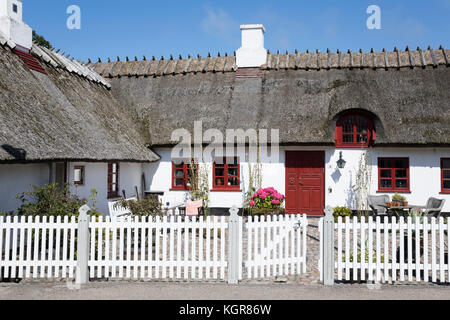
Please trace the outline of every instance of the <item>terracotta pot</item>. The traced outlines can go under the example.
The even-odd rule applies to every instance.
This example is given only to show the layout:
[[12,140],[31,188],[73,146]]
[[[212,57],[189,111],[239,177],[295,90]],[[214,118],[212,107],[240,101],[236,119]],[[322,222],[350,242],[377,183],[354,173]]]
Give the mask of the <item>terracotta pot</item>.
[[409,203],[406,201],[404,202],[403,203],[404,208],[405,207],[408,206]]

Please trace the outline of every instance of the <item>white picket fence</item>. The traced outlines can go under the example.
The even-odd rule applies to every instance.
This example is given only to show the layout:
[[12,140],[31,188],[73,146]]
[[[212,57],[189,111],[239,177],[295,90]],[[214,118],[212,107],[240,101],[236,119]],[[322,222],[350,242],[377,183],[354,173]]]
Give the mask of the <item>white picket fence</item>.
[[227,264],[227,234],[228,224],[224,217],[200,217],[198,221],[185,218],[179,217],[155,217],[134,218],[127,221],[107,218],[97,221],[93,218],[89,224],[91,240],[90,258],[88,263],[90,270],[90,278],[151,279],[187,279],[194,280],[225,279]]
[[63,218],[45,217],[15,217],[12,219],[9,215],[8,217],[0,217],[0,273],[1,278],[73,278],[76,265],[76,233],[78,226],[74,218],[69,219],[67,216]]
[[[238,237],[229,239],[229,218],[221,217],[194,218],[175,216],[159,218],[146,217],[142,218],[91,218],[89,222],[89,259],[87,260],[90,278],[176,280],[226,280],[228,275],[230,241],[238,241],[238,278],[257,279],[282,275],[291,275],[305,272],[306,264],[306,228],[308,223],[306,216],[250,217],[245,224],[242,217],[238,217]],[[0,266],[1,278],[25,278],[72,279],[76,276],[77,258],[77,246],[79,225],[75,218],[63,218],[0,217]]]
[[246,278],[253,279],[279,276],[298,275],[306,272],[306,236],[308,223],[307,216],[295,215],[284,216],[250,217],[246,225],[246,240],[247,247],[245,260]]
[[335,266],[337,273],[337,280],[349,280],[373,281],[377,283],[396,282],[450,282],[450,278],[448,258],[448,249],[450,225],[441,217],[440,219],[432,218],[417,219],[413,221],[411,217],[405,218],[388,217],[364,218],[343,219],[340,217],[335,225],[336,240]]

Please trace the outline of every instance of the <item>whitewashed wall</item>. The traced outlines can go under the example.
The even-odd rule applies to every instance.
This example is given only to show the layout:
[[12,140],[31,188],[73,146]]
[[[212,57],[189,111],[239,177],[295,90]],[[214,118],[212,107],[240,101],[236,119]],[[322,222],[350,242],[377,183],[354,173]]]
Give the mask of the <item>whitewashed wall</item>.
[[[262,159],[263,187],[274,187],[285,195],[285,151],[325,151],[326,171],[325,191],[326,205],[335,206],[346,206],[356,210],[356,197],[353,187],[356,183],[356,177],[362,153],[368,151],[364,149],[342,149],[318,147],[281,147],[279,154],[279,162],[272,163],[267,159]],[[446,199],[445,212],[450,212],[450,195],[442,195],[440,181],[440,159],[444,157],[450,157],[450,148],[373,148],[369,150],[373,169],[372,175],[371,194],[378,195],[378,157],[408,157],[410,161],[410,194],[404,194],[412,205],[425,205],[428,198],[433,196],[442,199]],[[185,201],[188,193],[177,191],[170,191],[172,174],[171,155],[171,148],[160,148],[155,150],[161,157],[161,161],[157,163],[144,165],[144,171],[146,176],[148,188],[154,191],[165,191],[167,199],[173,199],[172,203]],[[248,187],[248,163],[241,161],[241,192],[210,192],[210,206],[216,208],[228,208],[234,205],[243,207],[244,194]],[[343,151],[343,157],[347,162],[345,169],[338,169],[336,163],[339,159],[339,152]],[[210,173],[210,187],[212,187],[212,167]]]
[[[107,173],[108,167],[107,163],[87,163],[80,162],[76,163],[70,163],[68,166],[68,182],[73,185],[74,183],[74,166],[85,166],[85,183],[81,186],[73,186],[71,191],[76,194],[81,198],[89,199],[92,189],[96,188],[98,192],[96,206],[97,210],[107,215],[109,213],[108,206],[108,201],[114,201],[107,199]],[[140,193],[141,193],[142,164],[138,163],[120,163],[119,168],[119,195],[122,196],[122,190],[125,190],[127,198],[135,196],[135,186],[137,186]]]
[[18,164],[4,164],[0,166],[0,211],[7,212],[16,210],[20,206],[21,202],[15,198],[17,194],[18,194],[32,189],[31,184],[40,187],[49,182],[49,164],[28,164],[24,165]]

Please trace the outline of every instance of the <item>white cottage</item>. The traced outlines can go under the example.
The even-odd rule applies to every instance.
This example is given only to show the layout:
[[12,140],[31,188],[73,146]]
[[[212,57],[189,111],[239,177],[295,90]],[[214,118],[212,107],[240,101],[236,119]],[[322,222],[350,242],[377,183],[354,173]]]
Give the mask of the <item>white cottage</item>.
[[[209,204],[213,214],[226,214],[231,206],[244,207],[250,179],[249,167],[260,167],[262,187],[274,187],[286,196],[287,213],[304,213],[321,216],[325,206],[346,206],[355,210],[361,207],[368,195],[403,194],[413,205],[424,205],[430,197],[448,200],[443,210],[450,213],[450,51],[443,48],[374,52],[317,52],[273,54],[264,49],[265,28],[261,25],[246,25],[242,28],[242,46],[233,56],[226,55],[152,59],[78,63],[52,51],[34,45],[30,54],[43,67],[45,74],[27,69],[27,59],[21,60],[12,52],[14,39],[5,35],[0,56],[5,65],[0,73],[2,112],[0,136],[3,147],[0,151],[0,184],[3,189],[1,210],[12,210],[15,204],[7,199],[28,184],[59,180],[77,185],[76,191],[86,198],[93,186],[99,189],[99,207],[106,211],[107,202],[121,195],[123,189],[127,195],[150,193],[163,194],[164,204],[170,206],[184,203],[189,195],[189,159],[172,156],[178,141],[172,139],[174,131],[182,129],[194,136],[207,136],[213,129],[225,136],[229,129],[279,130],[279,148],[276,154],[261,155],[259,161],[248,161],[257,158],[251,150],[233,156],[224,165],[222,156],[195,156],[207,173],[210,189]],[[199,133],[193,129],[199,122],[202,126]],[[6,187],[13,178],[18,182]],[[17,73],[15,79],[7,76],[11,73]]]

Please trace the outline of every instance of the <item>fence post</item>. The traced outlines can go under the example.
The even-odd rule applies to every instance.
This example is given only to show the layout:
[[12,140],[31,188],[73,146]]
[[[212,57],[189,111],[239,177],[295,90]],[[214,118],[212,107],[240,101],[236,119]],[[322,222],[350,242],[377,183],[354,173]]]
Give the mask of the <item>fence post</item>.
[[235,205],[234,207],[230,209],[230,218],[228,228],[228,284],[238,284],[239,280],[239,264],[240,260],[239,253],[239,218],[238,214],[239,210]]
[[80,285],[83,284],[87,284],[89,281],[89,272],[88,268],[89,254],[89,217],[88,213],[90,209],[87,205],[83,205],[79,210],[78,230],[77,247],[77,256],[76,279],[76,284]]
[[330,206],[325,209],[325,216],[323,222],[323,257],[322,261],[323,265],[323,273],[324,285],[330,286],[334,285],[334,274],[335,270],[334,253],[334,246],[335,248],[334,239],[334,221],[333,210]]

